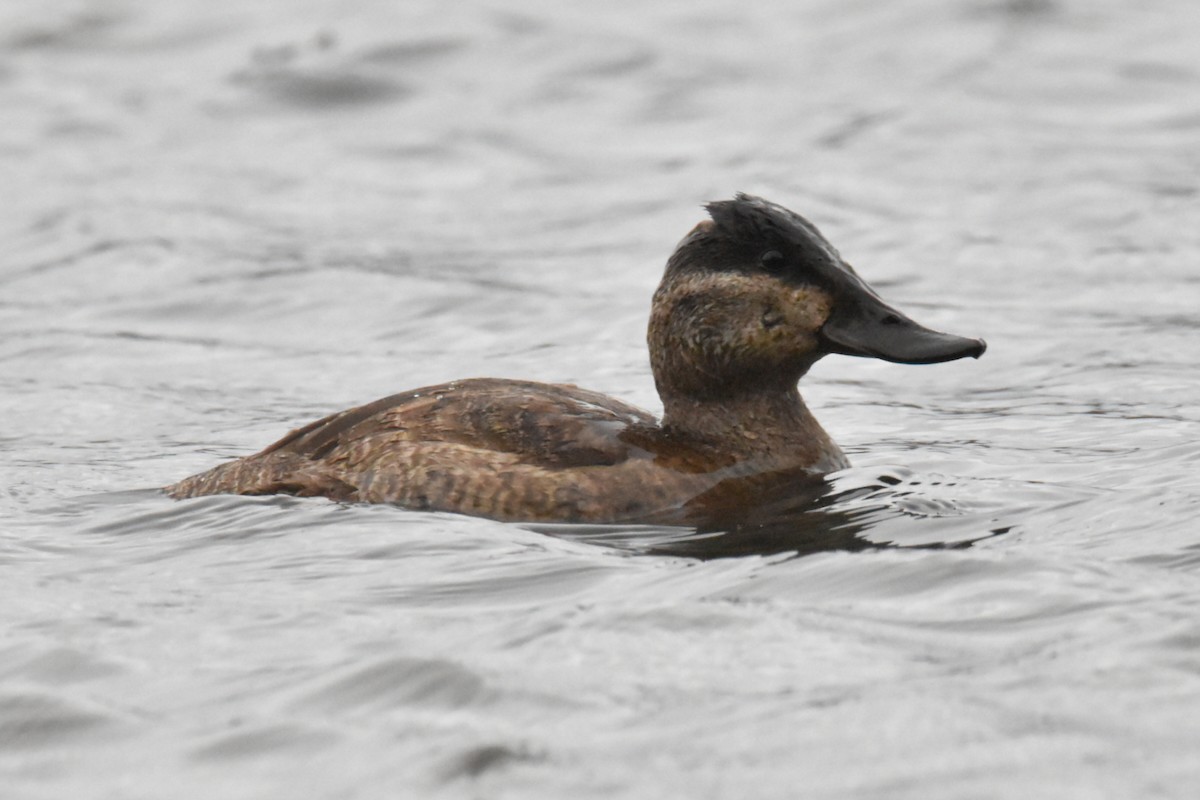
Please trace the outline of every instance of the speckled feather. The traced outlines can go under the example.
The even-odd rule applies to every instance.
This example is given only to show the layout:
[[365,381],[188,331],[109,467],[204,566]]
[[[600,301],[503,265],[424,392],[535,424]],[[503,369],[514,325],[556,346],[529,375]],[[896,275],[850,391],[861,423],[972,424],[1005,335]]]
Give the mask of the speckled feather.
[[222,493],[324,496],[343,501],[390,502],[416,509],[450,510],[508,520],[542,519],[596,521],[636,517],[677,506],[680,493],[692,496],[714,485],[717,475],[696,469],[697,453],[681,446],[673,455],[644,449],[657,422],[651,414],[608,397],[574,387],[492,379],[472,379],[403,393],[326,417],[291,433],[258,454],[222,465],[168,487],[171,497],[182,498]]

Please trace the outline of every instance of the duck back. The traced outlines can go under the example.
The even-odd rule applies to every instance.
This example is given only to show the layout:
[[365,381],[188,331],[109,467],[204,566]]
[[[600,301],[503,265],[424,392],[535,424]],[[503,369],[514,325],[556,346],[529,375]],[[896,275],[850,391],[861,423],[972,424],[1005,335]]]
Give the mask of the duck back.
[[697,478],[706,471],[693,458],[662,458],[653,437],[657,422],[650,413],[609,397],[572,386],[492,379],[471,379],[409,391],[337,413],[293,431],[259,453],[220,466],[170,486],[166,491],[175,498],[220,494],[323,496],[343,501],[389,502],[416,509],[456,511],[509,520],[616,521],[679,505],[691,492],[704,490],[710,482]]

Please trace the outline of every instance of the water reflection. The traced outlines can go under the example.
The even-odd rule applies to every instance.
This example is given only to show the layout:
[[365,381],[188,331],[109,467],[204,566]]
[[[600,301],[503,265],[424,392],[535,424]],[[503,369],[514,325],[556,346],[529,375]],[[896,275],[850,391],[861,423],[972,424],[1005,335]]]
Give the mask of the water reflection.
[[[580,541],[642,554],[686,557],[703,560],[751,556],[769,556],[789,553],[800,556],[829,551],[852,552],[889,549],[964,549],[979,541],[1009,532],[1014,527],[996,515],[981,516],[970,509],[924,494],[915,488],[922,482],[886,471],[865,480],[855,475],[833,480],[807,475],[778,476],[769,487],[757,482],[752,502],[747,502],[747,486],[729,481],[693,502],[676,525],[596,525],[530,524],[530,529],[563,539]],[[935,540],[905,541],[902,530],[906,521],[941,516],[956,522]]]

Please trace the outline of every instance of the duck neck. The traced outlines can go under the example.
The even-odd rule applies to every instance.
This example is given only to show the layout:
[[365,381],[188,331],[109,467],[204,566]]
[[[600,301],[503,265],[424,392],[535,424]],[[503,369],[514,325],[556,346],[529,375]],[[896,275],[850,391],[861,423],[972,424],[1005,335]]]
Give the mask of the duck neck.
[[663,428],[672,436],[710,444],[744,459],[763,458],[782,467],[808,466],[827,472],[847,466],[846,458],[805,405],[795,384],[785,387],[774,386],[709,397],[659,390],[664,404]]

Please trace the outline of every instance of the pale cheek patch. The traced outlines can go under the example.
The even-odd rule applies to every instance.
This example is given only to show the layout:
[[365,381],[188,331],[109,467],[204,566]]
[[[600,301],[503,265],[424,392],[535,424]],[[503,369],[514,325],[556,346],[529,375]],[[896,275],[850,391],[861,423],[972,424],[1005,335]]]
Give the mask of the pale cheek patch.
[[828,318],[832,305],[828,296],[818,289],[804,287],[786,290],[773,298],[765,308],[753,331],[746,329],[746,340],[753,343],[752,349],[759,355],[769,358],[782,358],[786,360],[803,356],[817,346],[815,334]]
[[801,329],[807,332],[814,332],[826,322],[831,312],[832,304],[830,297],[824,292],[813,287],[803,287],[790,290],[786,293],[787,298],[780,310],[791,327]]
[[786,287],[773,280],[760,277],[725,273],[690,277],[677,283],[656,299],[654,314],[670,315],[660,318],[674,340],[674,348],[700,372],[722,372],[735,364],[778,363],[804,357],[817,346],[816,333],[830,315],[833,303],[826,293],[814,287]]

